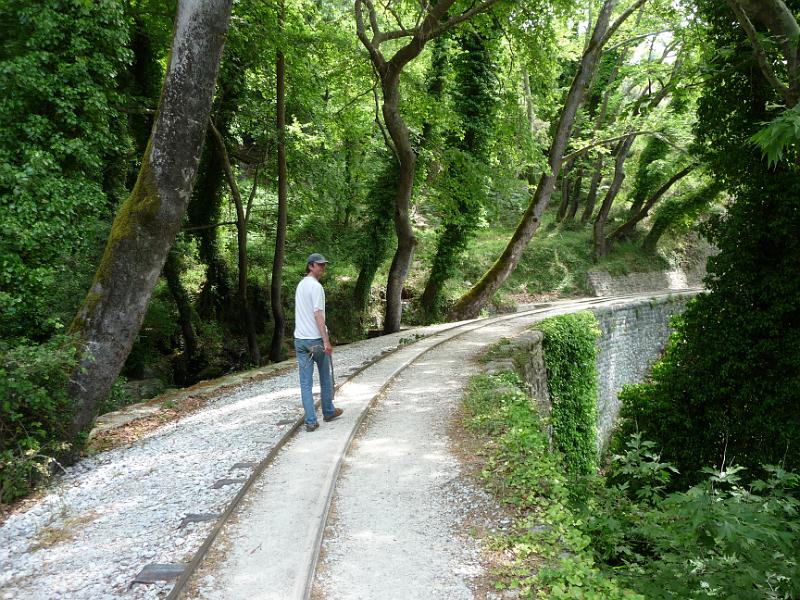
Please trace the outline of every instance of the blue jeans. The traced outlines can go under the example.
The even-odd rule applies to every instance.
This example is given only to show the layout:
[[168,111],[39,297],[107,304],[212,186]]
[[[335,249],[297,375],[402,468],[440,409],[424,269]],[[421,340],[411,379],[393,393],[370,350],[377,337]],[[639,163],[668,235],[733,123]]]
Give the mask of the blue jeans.
[[335,409],[333,403],[333,386],[330,356],[324,352],[323,340],[319,339],[295,339],[294,343],[299,370],[300,385],[302,402],[305,414],[305,423],[309,425],[317,424],[317,420],[312,392],[314,363],[317,364],[320,382],[322,412],[324,417],[333,416]]

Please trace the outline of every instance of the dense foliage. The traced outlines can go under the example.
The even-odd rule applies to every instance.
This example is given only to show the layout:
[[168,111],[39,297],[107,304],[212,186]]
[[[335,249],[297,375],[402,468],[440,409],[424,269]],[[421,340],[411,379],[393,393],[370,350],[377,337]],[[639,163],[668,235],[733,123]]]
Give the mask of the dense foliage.
[[800,549],[800,476],[777,467],[764,467],[766,477],[744,486],[738,466],[722,471],[707,469],[699,485],[667,494],[667,488],[676,472],[654,449],[655,444],[633,434],[619,454],[614,456],[603,477],[593,475],[576,478],[567,474],[563,455],[550,452],[542,423],[531,402],[522,391],[516,375],[509,373],[473,378],[466,398],[467,424],[485,437],[488,455],[483,474],[497,498],[513,507],[518,515],[509,531],[497,533],[487,543],[510,558],[495,571],[496,587],[518,589],[522,598],[748,598],[795,598],[800,590],[800,571],[796,558]]
[[31,485],[49,473],[53,455],[63,454],[71,409],[66,393],[69,370],[75,365],[75,348],[68,337],[58,335],[42,346],[19,340],[13,347],[0,342],[0,502],[9,502],[27,493]]
[[72,0],[6,1],[0,7],[0,68],[3,92],[0,102],[0,337],[23,336],[42,341],[69,323],[90,280],[100,244],[107,232],[111,215],[125,189],[126,157],[128,150],[127,121],[120,111],[125,99],[115,83],[129,64],[128,31],[120,0],[77,2]]
[[[725,214],[712,220],[705,231],[721,252],[709,261],[708,293],[692,303],[679,322],[663,361],[654,368],[651,383],[628,389],[624,394],[626,423],[622,435],[638,430],[658,444],[666,458],[682,471],[681,481],[698,482],[702,466],[713,465],[723,468],[731,461],[751,469],[750,474],[756,476],[760,464],[772,463],[796,470],[800,464],[800,406],[797,391],[800,380],[800,230],[800,165],[787,159],[772,166],[751,146],[750,139],[776,112],[775,94],[754,66],[755,57],[743,33],[730,27],[728,10],[716,2],[700,2],[701,14],[709,23],[706,89],[699,106],[697,147],[717,180],[723,182],[733,198]],[[789,2],[796,12],[800,3]]]

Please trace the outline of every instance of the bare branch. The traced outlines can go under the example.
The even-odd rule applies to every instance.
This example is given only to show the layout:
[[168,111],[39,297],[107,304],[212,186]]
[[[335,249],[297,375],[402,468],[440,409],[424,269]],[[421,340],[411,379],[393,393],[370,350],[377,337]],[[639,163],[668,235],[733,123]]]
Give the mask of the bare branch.
[[209,119],[209,125],[214,139],[220,151],[223,163],[223,167],[230,189],[232,199],[236,207],[237,217],[237,223],[246,226],[243,203],[238,185],[235,178],[230,160],[224,140],[221,134],[215,125],[212,119]]
[[369,12],[370,25],[373,32],[373,41],[376,45],[380,45],[380,38],[381,34],[377,19],[377,15],[375,10],[374,5],[370,0],[364,0],[368,8]]
[[[377,47],[380,43],[379,38],[380,33],[378,28],[377,19],[373,6],[370,0],[355,0],[354,7],[357,36],[370,54],[373,64],[380,68],[384,68],[386,63],[385,59]],[[363,16],[364,3],[366,4],[369,12],[370,21],[373,32],[373,38],[369,39],[367,36]]]
[[334,112],[331,116],[335,117],[354,104],[359,99],[369,94],[374,92],[377,86],[377,82],[375,82],[372,88],[355,96],[344,104],[341,108]]
[[629,132],[615,137],[597,140],[577,150],[563,156],[562,161],[573,159],[582,154],[598,146],[608,144],[622,140],[630,136],[651,135],[660,139],[675,149],[683,153],[687,153],[686,149],[677,145],[668,138],[662,132],[647,130]]
[[235,221],[226,221],[224,222],[219,222],[219,223],[196,226],[185,228],[182,231],[189,232],[204,230],[224,226],[238,225]]
[[253,177],[253,184],[248,199],[244,217],[245,224],[246,226],[249,221],[250,214],[255,194],[258,188],[258,182],[259,172],[263,163],[261,160],[257,165]]
[[404,25],[400,17],[390,4],[392,3],[387,3],[384,8],[393,16],[399,27],[399,30],[407,35],[409,31]]
[[[375,121],[381,132],[386,145],[392,152],[399,163],[400,159],[396,147],[384,128],[380,118],[380,102],[377,91],[377,82],[376,85],[372,88],[375,106]],[[376,72],[376,77],[379,77]]]
[[117,109],[124,114],[136,114],[151,115],[155,115],[157,111],[154,109],[146,107],[121,107]]

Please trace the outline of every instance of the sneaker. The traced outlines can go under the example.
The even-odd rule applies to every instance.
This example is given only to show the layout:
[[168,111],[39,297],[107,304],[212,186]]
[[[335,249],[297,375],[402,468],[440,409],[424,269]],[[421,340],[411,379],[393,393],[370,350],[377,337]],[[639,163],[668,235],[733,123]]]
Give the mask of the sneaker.
[[323,419],[326,423],[327,422],[331,421],[337,418],[343,414],[343,409],[341,408],[336,408],[333,414],[329,416],[324,416]]
[[313,424],[306,424],[305,427],[307,432],[312,432],[319,428],[319,423],[315,423]]

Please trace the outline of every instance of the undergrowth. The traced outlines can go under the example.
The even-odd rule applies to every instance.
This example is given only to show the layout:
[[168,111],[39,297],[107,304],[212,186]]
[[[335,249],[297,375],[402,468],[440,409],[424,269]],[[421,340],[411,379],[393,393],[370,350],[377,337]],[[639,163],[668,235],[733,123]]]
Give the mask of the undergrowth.
[[800,476],[777,467],[763,467],[770,477],[745,483],[741,469],[733,466],[719,472],[707,468],[705,482],[683,491],[667,493],[668,484],[676,469],[662,460],[653,443],[631,435],[624,451],[612,458],[604,475],[569,476],[561,454],[550,450],[543,423],[514,373],[476,376],[471,382],[465,399],[466,425],[484,437],[488,455],[483,477],[498,500],[515,508],[517,515],[511,532],[496,534],[490,545],[513,558],[495,574],[497,589],[518,589],[522,598],[612,599],[617,598],[687,599],[691,598],[788,599],[800,597],[800,500]]

